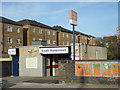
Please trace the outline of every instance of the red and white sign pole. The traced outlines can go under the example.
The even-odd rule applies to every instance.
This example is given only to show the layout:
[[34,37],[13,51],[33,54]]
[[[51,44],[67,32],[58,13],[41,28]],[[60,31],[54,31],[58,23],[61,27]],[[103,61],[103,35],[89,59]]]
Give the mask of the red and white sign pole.
[[71,10],[70,13],[70,23],[73,27],[73,60],[75,60],[75,26],[77,26],[77,13],[75,11]]

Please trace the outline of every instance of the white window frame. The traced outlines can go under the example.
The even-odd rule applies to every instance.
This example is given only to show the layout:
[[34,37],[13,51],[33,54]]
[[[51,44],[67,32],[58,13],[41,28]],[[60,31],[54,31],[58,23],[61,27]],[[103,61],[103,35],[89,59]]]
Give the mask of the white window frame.
[[39,29],[39,33],[42,34],[43,33],[43,29]]
[[21,41],[18,37],[17,42],[18,45],[19,43],[20,45]]
[[56,44],[56,42],[57,41],[53,40],[53,44]]
[[55,31],[53,31],[53,36],[55,36]]
[[50,40],[47,40],[47,44],[50,44]]
[[63,32],[62,37],[64,37],[64,33]]
[[17,33],[20,33],[20,28],[17,28]]
[[39,42],[40,41],[43,39],[39,38]]
[[47,31],[47,35],[50,35],[50,31]]
[[64,41],[63,40],[63,45],[65,45]]
[[12,26],[9,25],[7,28],[7,30],[8,32],[12,32]]
[[69,45],[69,42],[67,42],[67,45]]
[[70,35],[66,34],[66,38],[69,38],[69,36]]
[[73,35],[71,35],[72,40],[73,39]]
[[10,43],[12,44],[13,41],[11,37],[8,37],[7,39],[7,43],[11,44]]
[[35,32],[35,28],[32,28],[32,31]]
[[36,40],[34,36],[32,40],[35,41]]
[[85,37],[85,40],[87,40],[87,37]]

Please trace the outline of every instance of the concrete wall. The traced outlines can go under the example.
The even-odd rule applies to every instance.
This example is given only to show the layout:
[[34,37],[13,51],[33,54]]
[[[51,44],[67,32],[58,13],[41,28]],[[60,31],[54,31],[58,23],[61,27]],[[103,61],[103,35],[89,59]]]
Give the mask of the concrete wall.
[[95,46],[87,46],[87,52],[86,59],[106,59],[107,61],[107,48],[103,47]]
[[[19,75],[22,76],[35,76],[42,77],[43,75],[43,58],[40,54],[39,56],[39,46],[29,46],[25,47],[20,47],[19,51],[20,50],[19,68]],[[35,64],[36,62],[36,65],[31,65],[34,64]]]
[[[79,43],[75,43],[75,52],[76,58],[75,56],[76,60],[102,60],[106,59],[107,61],[107,48],[106,47],[102,47],[93,45],[88,45]],[[71,54],[73,57],[73,47],[71,43]]]

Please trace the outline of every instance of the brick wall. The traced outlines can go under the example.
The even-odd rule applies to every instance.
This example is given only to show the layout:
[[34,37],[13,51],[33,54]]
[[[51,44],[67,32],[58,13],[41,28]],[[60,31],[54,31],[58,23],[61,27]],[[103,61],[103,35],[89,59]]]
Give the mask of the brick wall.
[[2,32],[2,28],[3,26],[2,25],[4,24],[0,23],[0,59],[2,57],[2,53],[3,45],[2,47],[3,40],[1,39],[3,39],[2,35],[3,37]]
[[[3,49],[6,54],[8,49],[10,46],[23,46],[23,30],[22,26],[15,25],[9,24],[4,24],[3,31],[4,29],[4,39],[3,44],[4,42],[3,46],[4,45],[3,47],[5,48]],[[8,32],[7,29],[9,25],[12,26],[12,32]],[[12,38],[12,43],[8,43],[8,37]],[[19,44],[17,44],[17,39],[20,39],[21,41],[21,43]],[[20,28],[20,33],[17,33],[17,28]]]

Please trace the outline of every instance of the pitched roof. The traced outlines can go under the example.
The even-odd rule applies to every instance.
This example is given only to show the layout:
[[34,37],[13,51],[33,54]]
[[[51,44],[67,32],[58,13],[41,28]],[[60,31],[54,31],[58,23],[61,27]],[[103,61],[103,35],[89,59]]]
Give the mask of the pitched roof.
[[53,26],[53,28],[59,31],[68,32],[66,33],[71,33],[73,32],[60,26]]
[[117,40],[117,36],[106,36],[108,37],[103,37],[104,40],[109,41],[113,40]]
[[17,22],[23,25],[31,25],[41,27],[49,29],[53,29],[53,28],[47,25],[41,23],[34,20],[25,19]]
[[[67,29],[60,26],[54,26],[52,27],[44,24],[36,21],[34,20],[25,19],[17,22],[6,18],[1,16],[0,17],[0,22],[11,24],[16,25],[22,26],[25,25],[31,25],[45,28],[54,30],[59,31],[61,31],[69,33],[73,33],[73,31]],[[75,34],[79,34],[91,37],[92,37],[96,38],[93,36],[82,33],[78,31],[75,31]]]
[[22,26],[23,25],[15,21],[8,19],[4,17],[0,16],[0,22],[10,24]]
[[[61,31],[69,33],[73,33],[73,31],[67,29],[57,25],[58,26],[53,26],[53,28],[58,30]],[[75,34],[79,34],[81,32],[75,31]]]
[[[61,31],[69,33],[73,33],[73,31],[66,29],[60,26],[56,25],[57,26],[53,26],[53,28],[58,30]],[[75,34],[81,34],[82,35],[91,37],[96,38],[93,36],[82,33],[78,31],[75,31]]]

